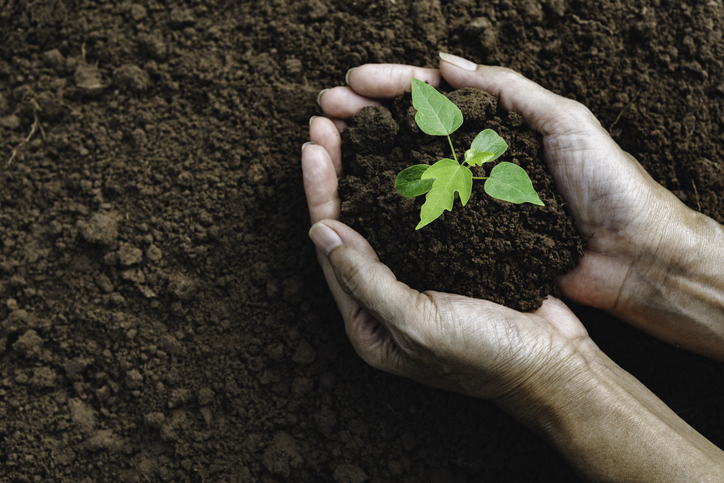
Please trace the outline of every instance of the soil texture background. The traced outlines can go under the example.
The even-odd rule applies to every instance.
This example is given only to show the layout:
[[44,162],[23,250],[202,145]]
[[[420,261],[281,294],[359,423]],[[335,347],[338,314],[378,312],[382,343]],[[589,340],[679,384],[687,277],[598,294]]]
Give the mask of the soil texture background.
[[[619,143],[659,181],[692,207],[724,223],[724,8],[719,0],[599,2],[576,0],[314,0],[182,1],[0,0],[0,482],[139,482],[386,482],[577,481],[560,458],[540,439],[489,403],[438,391],[370,369],[354,354],[315,260],[301,179],[300,148],[307,138],[309,116],[320,114],[315,98],[321,89],[341,84],[347,69],[366,62],[395,62],[435,67],[439,50],[514,68],[554,91],[587,104]],[[724,447],[724,366],[659,342],[597,311],[575,307],[597,344],[714,443]]]

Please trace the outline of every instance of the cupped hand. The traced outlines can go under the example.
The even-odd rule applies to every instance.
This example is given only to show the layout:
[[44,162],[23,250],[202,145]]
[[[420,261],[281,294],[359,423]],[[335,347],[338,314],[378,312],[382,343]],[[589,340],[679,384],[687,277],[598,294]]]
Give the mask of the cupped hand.
[[377,103],[375,99],[396,96],[409,87],[409,77],[416,77],[438,85],[439,71],[405,66],[369,65],[354,71],[350,86],[325,91],[321,99],[322,108],[332,119],[319,117],[312,120],[310,132],[312,143],[304,146],[302,157],[304,184],[313,227],[309,232],[318,249],[318,257],[328,283],[343,316],[347,333],[359,355],[374,367],[414,379],[425,384],[474,396],[509,402],[531,397],[541,397],[541,392],[554,391],[558,384],[575,380],[585,371],[590,358],[597,357],[598,351],[580,322],[561,301],[549,297],[535,313],[521,313],[490,302],[437,292],[419,292],[398,281],[389,269],[378,260],[372,248],[359,234],[339,221],[340,203],[337,193],[337,178],[342,175],[340,127],[347,118],[363,107]]
[[[506,68],[477,65],[459,57],[443,54],[439,70],[396,65],[363,65],[348,73],[348,87],[331,88],[320,96],[320,104],[330,119],[315,120],[310,131],[312,139],[328,149],[328,155],[338,175],[341,171],[338,129],[343,129],[345,120],[364,106],[378,104],[380,99],[399,96],[410,87],[409,77],[416,77],[437,87],[442,76],[453,88],[476,87],[495,95],[504,109],[521,114],[529,127],[542,134],[545,159],[570,212],[588,243],[583,257],[575,269],[558,280],[565,298],[606,310],[668,342],[717,357],[724,357],[724,326],[713,326],[711,297],[697,293],[697,286],[716,284],[717,273],[706,271],[702,240],[722,239],[722,227],[689,209],[670,192],[654,181],[634,158],[620,148],[590,111],[580,103],[554,94],[519,74]],[[687,314],[680,314],[681,304],[699,297]],[[672,274],[686,281],[672,285]],[[695,273],[690,281],[688,270]]]
[[[561,301],[549,297],[536,312],[522,313],[485,301],[437,292],[418,292],[398,281],[359,234],[339,221],[340,203],[337,193],[337,178],[342,175],[340,130],[345,127],[345,120],[366,105],[378,104],[378,99],[396,97],[408,89],[410,76],[438,85],[442,74],[453,87],[475,86],[497,95],[503,108],[519,112],[531,127],[543,134],[546,160],[572,213],[589,243],[586,254],[575,270],[559,280],[565,293],[576,300],[631,315],[630,320],[675,342],[684,325],[657,325],[655,319],[678,318],[666,303],[670,295],[674,305],[694,292],[702,317],[688,316],[689,327],[703,329],[690,341],[693,348],[706,349],[723,357],[724,337],[699,337],[717,324],[706,324],[706,320],[724,320],[724,302],[718,304],[714,289],[721,280],[719,268],[700,269],[687,292],[681,271],[670,276],[678,281],[672,290],[645,276],[663,260],[664,271],[677,267],[669,238],[706,225],[708,238],[724,242],[724,230],[716,223],[691,214],[643,171],[636,161],[616,145],[584,106],[553,94],[513,72],[502,68],[478,66],[458,57],[447,57],[438,70],[395,65],[364,65],[348,73],[348,86],[323,91],[319,101],[328,118],[313,118],[310,130],[311,141],[302,150],[303,179],[313,226],[310,231],[324,274],[344,319],[347,334],[361,357],[373,366],[439,388],[490,399],[549,440],[580,475],[592,481],[720,481],[724,471],[722,452],[690,427],[643,386],[604,355],[591,340],[580,322]],[[637,305],[632,299],[643,299],[646,284],[660,295]],[[646,305],[661,304],[658,310],[635,312]],[[719,250],[719,259],[724,261],[724,250]]]

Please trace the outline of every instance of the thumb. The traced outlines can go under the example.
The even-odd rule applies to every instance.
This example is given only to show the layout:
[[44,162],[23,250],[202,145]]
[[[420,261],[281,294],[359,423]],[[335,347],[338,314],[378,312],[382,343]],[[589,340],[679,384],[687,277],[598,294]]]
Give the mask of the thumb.
[[577,102],[555,94],[513,70],[504,67],[479,65],[461,57],[445,53],[440,53],[440,69],[443,76],[453,88],[472,87],[484,90],[497,97],[501,106],[506,110],[519,113],[530,128],[545,136],[566,133],[572,131],[579,131],[583,128],[594,126],[602,129],[599,122],[588,108]]
[[[398,281],[390,269],[379,261],[373,249],[361,235],[342,223],[335,220],[325,220],[315,224],[310,231],[310,237],[322,253],[327,256],[340,287],[364,309],[368,311],[376,320],[392,332],[397,328],[412,323],[416,319],[415,315],[429,299],[425,296]],[[347,313],[344,318],[353,317],[354,313]]]

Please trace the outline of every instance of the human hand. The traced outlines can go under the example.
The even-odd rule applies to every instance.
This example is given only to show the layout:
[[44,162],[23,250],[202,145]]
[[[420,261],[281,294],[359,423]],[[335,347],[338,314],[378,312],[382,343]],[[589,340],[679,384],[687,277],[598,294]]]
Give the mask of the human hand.
[[[724,279],[715,267],[724,262],[724,229],[712,220],[691,210],[649,176],[636,160],[617,145],[589,110],[579,103],[554,94],[509,69],[477,65],[455,56],[447,56],[439,71],[430,69],[403,70],[402,66],[364,65],[347,74],[349,86],[328,90],[320,99],[323,108],[338,128],[343,128],[345,119],[364,106],[378,103],[375,99],[394,97],[409,89],[409,74],[437,86],[441,75],[454,87],[477,87],[495,95],[503,108],[520,113],[529,126],[543,135],[545,160],[581,233],[589,241],[584,256],[576,268],[558,280],[564,296],[577,302],[603,309],[671,343],[724,360]],[[324,131],[322,123],[311,132]]]
[[[724,475],[721,451],[689,427],[650,392],[597,349],[578,320],[560,301],[550,298],[535,312],[523,314],[486,301],[433,292],[419,293],[397,281],[389,269],[378,261],[372,249],[360,235],[338,221],[340,204],[337,194],[337,177],[342,175],[340,129],[345,119],[364,106],[378,103],[374,98],[395,97],[408,88],[410,76],[438,85],[440,71],[402,66],[368,65],[351,72],[350,87],[336,88],[322,93],[321,106],[334,119],[318,118],[311,121],[310,136],[314,144],[305,145],[302,156],[305,190],[313,224],[310,236],[317,246],[320,264],[345,321],[348,336],[361,357],[375,367],[414,379],[426,384],[496,401],[501,407],[546,437],[583,476],[598,481],[714,481]],[[455,79],[453,68],[442,63],[441,70],[451,84]],[[508,71],[491,68],[502,76],[516,76]],[[561,151],[565,152],[566,136],[560,136]],[[539,95],[554,96],[536,86]],[[566,168],[560,167],[559,176],[566,177]],[[652,466],[651,460],[664,463]]]
[[[331,290],[343,315],[348,336],[361,357],[377,368],[414,379],[429,385],[480,397],[495,399],[515,398],[525,384],[548,387],[543,381],[549,379],[574,379],[585,364],[585,353],[597,351],[579,320],[558,300],[548,299],[537,312],[523,314],[487,301],[434,292],[420,293],[397,281],[389,269],[378,261],[371,247],[360,235],[338,221],[340,204],[337,194],[337,177],[341,175],[341,140],[335,123],[325,118],[316,118],[311,122],[310,135],[315,145],[305,146],[302,158],[305,188],[313,227],[309,233],[319,248],[319,259]],[[372,78],[386,80],[375,84],[376,97],[394,97],[411,77],[440,80],[437,71],[400,66],[376,66],[380,72]],[[346,88],[326,92],[324,98],[325,111],[333,113],[336,119],[347,117],[370,102]],[[339,94],[350,97],[335,108],[327,104]]]
[[479,66],[455,56],[447,56],[449,62],[441,62],[440,71],[453,88],[467,86],[480,88],[495,95],[504,109],[520,113],[530,127],[542,134],[545,160],[567,205],[581,232],[588,242],[584,255],[575,269],[558,280],[564,296],[578,302],[603,309],[666,341],[724,361],[724,280],[720,268],[724,262],[724,228],[711,219],[693,211],[649,176],[636,160],[617,145],[589,110],[580,103],[555,95],[517,73],[500,67]]

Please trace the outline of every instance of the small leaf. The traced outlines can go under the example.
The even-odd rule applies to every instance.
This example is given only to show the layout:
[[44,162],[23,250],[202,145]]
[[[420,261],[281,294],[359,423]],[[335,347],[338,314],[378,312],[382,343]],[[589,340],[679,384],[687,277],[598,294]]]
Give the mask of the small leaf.
[[518,204],[524,203],[528,202],[540,206],[544,206],[535,190],[529,177],[525,170],[515,164],[507,162],[501,162],[492,169],[489,179],[485,181],[484,189],[487,194],[494,198]]
[[399,194],[405,197],[414,197],[422,195],[430,191],[435,180],[433,179],[421,179],[422,175],[430,168],[430,165],[422,164],[417,164],[409,167],[400,172],[397,176],[395,182],[395,187]]
[[472,191],[472,173],[470,169],[450,159],[441,159],[423,173],[422,179],[435,179],[431,189],[426,196],[426,200],[421,209],[420,221],[415,230],[420,229],[436,219],[446,210],[451,212],[456,192],[460,195],[461,205],[466,206]]
[[475,152],[471,149],[465,152],[465,162],[472,166],[480,166],[485,163],[493,160],[497,157],[493,152],[482,151]]
[[507,150],[508,146],[504,139],[497,134],[493,129],[486,129],[478,134],[472,143],[470,149],[473,153],[482,152],[488,152],[493,154],[493,156],[489,161],[495,160]]
[[411,79],[413,107],[418,110],[415,116],[415,120],[420,129],[425,133],[429,135],[443,136],[451,134],[459,128],[463,122],[463,115],[459,108],[433,87],[417,79],[413,78]]

